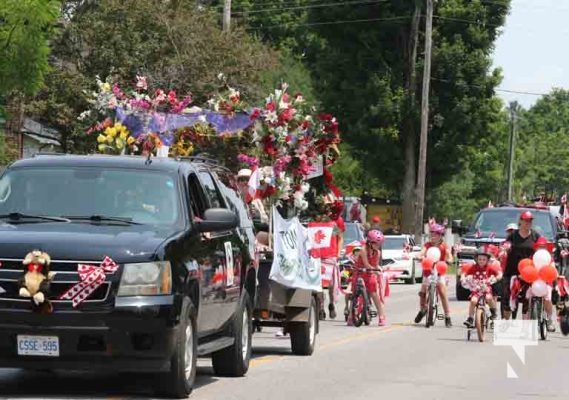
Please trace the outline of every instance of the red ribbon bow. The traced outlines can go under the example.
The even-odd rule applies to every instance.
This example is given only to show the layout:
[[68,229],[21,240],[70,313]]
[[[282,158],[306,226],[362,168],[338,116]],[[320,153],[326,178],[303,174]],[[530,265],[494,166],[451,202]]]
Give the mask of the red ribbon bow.
[[109,257],[105,256],[100,266],[85,264],[79,264],[78,267],[80,282],[76,284],[59,297],[62,300],[72,300],[73,307],[76,307],[89,297],[94,292],[95,292],[106,279],[106,273],[113,273],[118,270],[118,265]]

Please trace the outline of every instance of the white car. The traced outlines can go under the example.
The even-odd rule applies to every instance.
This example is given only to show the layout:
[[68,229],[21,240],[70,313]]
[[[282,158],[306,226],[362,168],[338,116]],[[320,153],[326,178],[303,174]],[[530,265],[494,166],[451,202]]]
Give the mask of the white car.
[[394,279],[399,279],[403,280],[408,284],[412,284],[422,281],[422,264],[418,261],[413,259],[419,254],[421,249],[415,242],[411,235],[404,234],[400,235],[386,235],[382,248],[382,265],[385,271]]

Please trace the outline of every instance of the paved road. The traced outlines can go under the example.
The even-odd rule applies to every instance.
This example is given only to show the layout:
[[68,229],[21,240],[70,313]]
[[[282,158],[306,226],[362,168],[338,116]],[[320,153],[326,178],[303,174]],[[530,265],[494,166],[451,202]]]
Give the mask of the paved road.
[[[466,332],[462,325],[466,311],[466,302],[452,302],[454,328],[447,329],[438,320],[438,326],[428,329],[410,323],[416,312],[418,286],[396,285],[388,302],[389,327],[372,326],[358,328],[346,327],[343,321],[323,321],[318,339],[318,347],[313,357],[298,357],[290,355],[289,340],[274,338],[274,330],[266,330],[254,337],[255,354],[247,377],[236,379],[214,377],[207,360],[200,360],[197,386],[190,398],[195,400],[218,399],[276,400],[307,399],[362,399],[366,398],[429,399],[482,399],[569,398],[566,367],[569,362],[569,340],[556,333],[550,336],[550,340],[535,347],[526,347],[525,366],[510,347],[498,347],[489,342],[466,341]],[[152,398],[152,390],[148,382],[142,378],[76,374],[34,374],[8,370],[0,374],[0,398],[46,398],[55,399],[98,398]],[[507,361],[518,375],[517,379],[507,379]]]

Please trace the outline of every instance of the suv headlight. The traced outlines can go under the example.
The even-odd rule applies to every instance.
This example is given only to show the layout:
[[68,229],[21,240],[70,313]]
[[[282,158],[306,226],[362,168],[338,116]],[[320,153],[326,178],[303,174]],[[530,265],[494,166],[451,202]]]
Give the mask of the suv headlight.
[[167,261],[161,262],[138,263],[126,264],[124,266],[118,293],[118,296],[164,295],[170,294],[172,285],[171,270],[171,264]]

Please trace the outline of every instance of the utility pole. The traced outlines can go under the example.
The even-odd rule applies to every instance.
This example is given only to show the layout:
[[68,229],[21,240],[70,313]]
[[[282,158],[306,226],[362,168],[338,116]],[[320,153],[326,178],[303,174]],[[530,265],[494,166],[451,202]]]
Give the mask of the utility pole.
[[513,171],[515,148],[516,124],[517,101],[516,103],[515,101],[510,103],[510,126],[511,124],[509,143],[509,155],[508,178],[507,182],[508,190],[508,200],[510,203],[513,199],[513,177],[514,173]]
[[432,33],[433,7],[433,0],[426,0],[426,18],[425,41],[425,48],[424,65],[422,93],[421,116],[420,147],[417,178],[416,195],[415,234],[417,239],[422,237],[423,231],[423,218],[425,198],[426,172],[427,150],[427,142],[429,118],[429,91],[430,85],[431,63]]
[[223,15],[223,31],[225,32],[229,32],[230,28],[231,14],[231,0],[224,0]]

